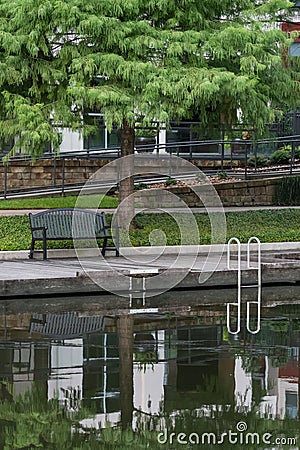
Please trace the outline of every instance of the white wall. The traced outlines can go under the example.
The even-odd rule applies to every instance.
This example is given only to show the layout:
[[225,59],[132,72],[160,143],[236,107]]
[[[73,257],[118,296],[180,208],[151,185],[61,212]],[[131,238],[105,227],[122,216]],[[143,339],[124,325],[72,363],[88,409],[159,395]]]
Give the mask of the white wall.
[[60,130],[62,134],[62,142],[60,146],[60,151],[61,153],[66,152],[79,151],[83,150],[83,139],[82,135],[78,132],[70,130],[71,129],[64,129]]

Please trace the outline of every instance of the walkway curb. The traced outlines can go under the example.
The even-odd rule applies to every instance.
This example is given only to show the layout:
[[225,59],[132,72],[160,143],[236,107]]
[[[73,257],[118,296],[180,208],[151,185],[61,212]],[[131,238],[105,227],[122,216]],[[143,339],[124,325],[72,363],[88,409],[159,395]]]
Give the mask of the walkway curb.
[[[223,253],[226,249],[226,245],[201,245],[197,246],[193,245],[179,246],[155,247],[128,247],[120,249],[121,255],[125,257],[148,255],[164,256],[177,254],[182,255],[189,255],[215,253]],[[278,242],[274,243],[261,243],[261,250],[266,252],[279,251],[289,251],[300,252],[300,242]],[[23,260],[28,259],[29,250],[22,250],[20,251],[0,251],[0,261],[17,260]],[[75,250],[69,249],[63,249],[51,250],[48,250],[48,259],[65,258],[77,258]],[[80,257],[94,257],[98,255],[98,252],[93,249],[82,249],[80,252]],[[246,251],[247,247],[247,244],[242,244],[241,247],[242,251]],[[37,254],[33,259],[42,259],[42,254]],[[253,243],[251,247],[255,250],[257,244]],[[237,245],[232,244],[233,250]],[[108,252],[108,258],[111,256]]]

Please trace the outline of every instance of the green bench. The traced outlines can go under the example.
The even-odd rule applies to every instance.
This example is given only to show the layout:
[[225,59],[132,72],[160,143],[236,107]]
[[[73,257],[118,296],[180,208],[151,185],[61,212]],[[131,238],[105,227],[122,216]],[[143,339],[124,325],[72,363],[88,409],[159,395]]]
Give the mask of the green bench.
[[[102,240],[102,245],[101,252],[104,257],[107,250],[112,250],[116,252],[116,256],[119,256],[119,232],[117,227],[113,228],[107,225],[105,213],[76,208],[60,208],[47,210],[36,214],[29,213],[29,217],[32,239],[28,258],[32,259],[35,251],[35,245],[36,241],[43,241],[43,259],[47,259],[47,241],[70,240],[78,240],[93,239]],[[114,246],[108,246],[108,241],[113,241]]]

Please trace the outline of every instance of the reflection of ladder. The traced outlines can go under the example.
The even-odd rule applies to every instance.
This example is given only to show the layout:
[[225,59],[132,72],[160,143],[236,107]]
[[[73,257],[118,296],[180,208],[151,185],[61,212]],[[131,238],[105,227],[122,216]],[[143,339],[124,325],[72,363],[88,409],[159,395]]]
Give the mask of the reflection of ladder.
[[[241,244],[238,238],[233,237],[228,241],[227,258],[227,266],[228,270],[233,269],[231,265],[231,246],[234,242],[237,246],[237,265],[238,287],[237,302],[233,302],[227,303],[227,326],[229,333],[234,335],[239,333],[241,328],[241,310],[242,288],[257,288],[257,301],[248,301],[246,309],[246,327],[248,332],[252,334],[256,334],[260,331],[261,311],[261,282],[262,284],[261,275],[261,243],[257,237],[252,237],[248,240],[247,249],[247,269],[257,269],[257,284],[249,285],[242,285],[241,251]],[[258,255],[257,260],[257,266],[251,266],[251,251],[250,246],[251,242],[257,242],[257,251]],[[257,312],[256,322],[257,324],[255,329],[252,329],[250,323],[250,309],[251,305],[256,306]],[[236,308],[237,316],[237,323],[235,331],[231,330],[230,319],[230,311],[232,307]]]
[[133,281],[136,280],[136,277],[130,276],[129,279],[129,305],[130,309],[132,307],[133,299],[133,295],[137,293],[142,296],[142,306],[145,306],[146,302],[146,277],[141,277],[142,281],[142,287],[137,287],[139,288],[134,289],[133,285]]

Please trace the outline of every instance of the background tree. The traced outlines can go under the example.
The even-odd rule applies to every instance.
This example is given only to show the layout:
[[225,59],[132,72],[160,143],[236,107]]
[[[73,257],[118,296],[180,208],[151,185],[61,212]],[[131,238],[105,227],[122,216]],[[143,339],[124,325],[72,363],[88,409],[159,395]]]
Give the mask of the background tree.
[[[34,156],[41,154],[46,141],[51,141],[57,150],[59,143],[58,126],[90,132],[92,127],[83,123],[88,109],[101,111],[109,130],[115,124],[121,128],[121,155],[125,156],[134,152],[134,126],[136,119],[146,126],[153,120],[168,124],[172,120],[198,116],[202,126],[220,122],[220,116],[229,124],[236,119],[238,110],[244,123],[251,124],[259,133],[267,122],[272,122],[276,116],[299,103],[298,61],[287,64],[287,36],[277,27],[289,4],[284,0],[255,1],[251,0],[231,1],[201,0],[82,0],[0,0],[0,135],[3,140],[18,136],[13,152],[18,148]],[[133,180],[129,178],[121,183],[120,198],[126,197],[133,190]]]

